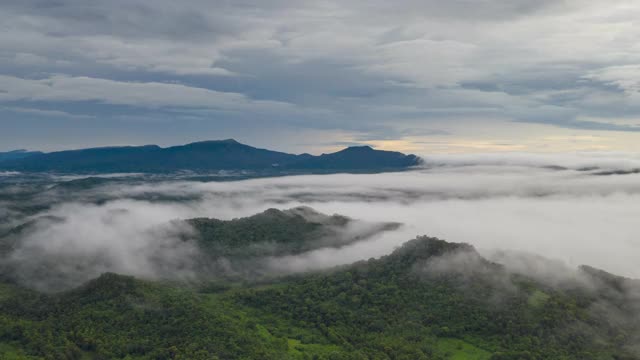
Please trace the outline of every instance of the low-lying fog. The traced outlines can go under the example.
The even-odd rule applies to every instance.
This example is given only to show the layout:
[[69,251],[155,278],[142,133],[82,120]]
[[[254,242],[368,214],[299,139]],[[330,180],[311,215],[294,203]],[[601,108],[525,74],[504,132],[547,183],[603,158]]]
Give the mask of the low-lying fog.
[[[449,241],[471,243],[483,254],[490,257],[498,250],[524,251],[559,260],[571,266],[586,264],[628,277],[640,278],[640,268],[637,264],[640,253],[640,174],[633,171],[640,166],[640,158],[623,154],[602,154],[553,156],[519,155],[452,156],[426,157],[426,168],[405,172],[360,175],[350,174],[295,176],[226,182],[205,182],[173,180],[146,182],[126,180],[105,183],[89,189],[76,191],[62,195],[46,191],[32,200],[50,199],[59,203],[30,217],[49,215],[65,220],[42,222],[13,257],[27,259],[35,254],[66,253],[93,258],[99,254],[107,254],[114,259],[99,264],[106,270],[151,276],[146,260],[158,242],[166,250],[172,233],[151,231],[171,220],[197,217],[230,218],[248,216],[272,207],[283,209],[304,205],[328,214],[336,213],[372,222],[400,222],[406,225],[398,230],[381,234],[369,240],[338,249],[324,248],[299,256],[273,259],[277,266],[295,270],[321,268],[384,255],[417,235],[435,236]],[[190,256],[194,250],[189,247],[162,255],[168,258]]]

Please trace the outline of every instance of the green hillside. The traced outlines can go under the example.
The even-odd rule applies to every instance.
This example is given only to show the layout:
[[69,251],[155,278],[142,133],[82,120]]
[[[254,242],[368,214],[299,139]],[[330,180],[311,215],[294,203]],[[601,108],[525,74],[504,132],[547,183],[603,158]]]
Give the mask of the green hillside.
[[[145,281],[109,273],[78,288],[58,294],[41,294],[6,283],[0,287],[0,358],[5,359],[492,359],[639,359],[631,352],[638,333],[638,322],[630,308],[633,304],[632,291],[638,291],[635,282],[594,271],[585,271],[595,286],[585,287],[578,285],[564,289],[544,285],[531,279],[510,274],[502,267],[482,259],[470,246],[423,237],[409,242],[386,257],[357,263],[327,272],[298,275],[267,284],[211,283],[188,287],[177,284]],[[597,311],[607,305],[607,312]]]
[[401,224],[395,223],[386,223],[368,224],[354,230],[350,230],[358,222],[350,218],[338,215],[327,216],[307,207],[299,207],[282,211],[273,208],[252,216],[225,221],[216,219],[202,218],[190,219],[185,221],[195,229],[195,235],[200,245],[207,253],[217,256],[249,257],[256,256],[279,256],[297,254],[327,246],[338,247],[366,239],[381,232],[397,229]]

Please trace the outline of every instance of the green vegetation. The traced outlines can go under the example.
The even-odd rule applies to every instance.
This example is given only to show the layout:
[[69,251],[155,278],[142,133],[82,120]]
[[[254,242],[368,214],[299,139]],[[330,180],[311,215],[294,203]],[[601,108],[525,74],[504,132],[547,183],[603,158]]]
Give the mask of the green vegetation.
[[[624,280],[600,274],[612,287],[605,286],[596,291],[578,288],[567,290],[549,287],[526,278],[509,274],[500,266],[483,260],[469,246],[449,243],[431,238],[418,238],[407,243],[389,256],[360,262],[328,272],[307,274],[285,278],[269,284],[206,284],[188,287],[177,284],[145,281],[115,274],[106,274],[74,290],[56,294],[42,294],[8,284],[0,286],[0,359],[447,359],[510,360],[523,359],[639,359],[629,349],[639,331],[629,312],[629,321],[611,322],[606,316],[625,314]],[[459,271],[454,268],[435,272],[428,266],[449,254],[466,253],[472,271]],[[607,313],[591,311],[595,304],[600,304],[613,297]]]
[[200,218],[186,220],[195,229],[201,247],[209,254],[228,257],[279,256],[296,254],[322,247],[330,246],[337,247],[365,239],[380,232],[397,229],[401,224],[393,223],[369,224],[366,228],[359,231],[348,231],[348,227],[355,221],[340,215],[327,216],[307,207],[300,207],[283,211],[275,209],[270,209],[254,216],[226,221],[216,219]]
[[437,350],[445,355],[449,355],[451,360],[483,360],[490,359],[491,353],[485,350],[475,346],[463,340],[451,338],[452,339],[442,338],[437,340]]
[[[303,213],[290,211],[285,212],[274,209],[270,209],[262,213],[246,218],[235,219],[230,221],[202,218],[193,219],[186,221],[196,229],[200,242],[204,248],[208,249],[210,253],[227,256],[231,255],[242,256],[285,254],[289,252],[298,253],[304,250],[306,244],[310,244],[321,237],[325,228],[323,223],[309,221],[305,218]],[[344,226],[349,221],[346,217],[324,217],[322,220],[338,226]]]

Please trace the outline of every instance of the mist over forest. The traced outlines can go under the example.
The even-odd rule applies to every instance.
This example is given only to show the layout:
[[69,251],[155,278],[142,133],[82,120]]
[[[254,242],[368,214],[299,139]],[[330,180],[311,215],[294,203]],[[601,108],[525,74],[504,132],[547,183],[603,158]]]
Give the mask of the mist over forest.
[[269,208],[288,209],[305,205],[325,214],[338,214],[373,223],[394,222],[403,224],[400,228],[339,249],[316,249],[290,261],[308,269],[329,267],[387,254],[408,239],[425,234],[452,241],[472,244],[487,256],[497,251],[525,252],[555,259],[574,267],[585,263],[623,276],[640,277],[634,255],[638,242],[635,235],[636,221],[640,208],[640,175],[632,171],[640,166],[640,159],[623,155],[556,157],[521,154],[513,156],[488,156],[482,157],[456,156],[428,158],[425,168],[405,172],[370,174],[307,175],[230,181],[192,181],[193,174],[174,177],[170,175],[115,174],[91,176],[40,174],[31,179],[19,173],[3,173],[1,193],[4,213],[2,226],[5,231],[24,223],[30,223],[24,242],[12,255],[30,258],[27,247],[45,257],[49,252],[112,253],[121,261],[113,270],[140,275],[134,268],[136,253],[155,246],[155,242],[170,241],[180,229],[171,228],[174,220],[202,217],[226,220],[253,215]]

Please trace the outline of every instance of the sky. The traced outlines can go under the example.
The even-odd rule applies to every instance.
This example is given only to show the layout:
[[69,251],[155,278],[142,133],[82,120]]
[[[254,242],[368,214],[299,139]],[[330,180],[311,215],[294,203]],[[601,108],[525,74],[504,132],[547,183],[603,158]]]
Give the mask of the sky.
[[153,144],[164,146],[211,139],[234,138],[244,143],[283,151],[321,153],[356,144],[416,153],[640,151],[640,25],[640,3],[632,0],[407,0],[394,2],[374,0],[328,1],[281,0],[237,1],[183,0],[123,0],[101,1],[73,0],[3,0],[0,4],[0,151],[22,148],[47,151],[104,145]]

